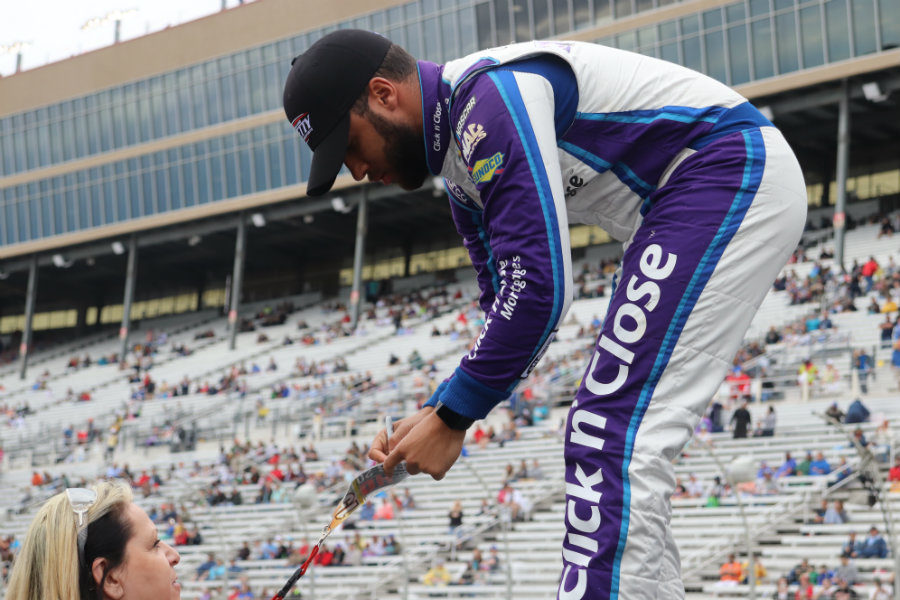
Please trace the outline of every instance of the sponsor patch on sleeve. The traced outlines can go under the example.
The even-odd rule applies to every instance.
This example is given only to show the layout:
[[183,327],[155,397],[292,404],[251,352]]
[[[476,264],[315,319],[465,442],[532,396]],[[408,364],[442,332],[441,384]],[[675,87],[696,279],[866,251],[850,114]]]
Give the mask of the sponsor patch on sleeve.
[[490,157],[476,161],[471,168],[471,178],[475,184],[481,184],[490,182],[495,175],[504,172],[502,167],[504,160],[504,155],[498,152]]

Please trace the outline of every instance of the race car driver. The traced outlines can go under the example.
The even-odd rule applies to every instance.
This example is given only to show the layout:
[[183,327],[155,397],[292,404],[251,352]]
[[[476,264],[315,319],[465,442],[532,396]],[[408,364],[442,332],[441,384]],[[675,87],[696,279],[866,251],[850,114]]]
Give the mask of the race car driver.
[[568,233],[570,223],[597,224],[625,245],[606,319],[569,413],[565,440],[566,524],[558,598],[669,599],[684,597],[678,553],[668,526],[674,475],[671,463],[687,441],[726,372],[755,311],[802,234],[807,202],[801,169],[781,133],[743,97],[717,81],[674,64],[602,46],[572,42],[533,42],[486,50],[442,65],[418,60],[376,33],[343,29],[323,37],[294,61],[283,92],[286,115],[314,152],[307,185],[310,196],[328,192],[343,163],[354,177],[416,189],[430,176],[443,176],[456,225],[476,269],[486,323],[475,343],[421,411],[399,422],[389,442],[383,431],[373,442],[370,456],[390,469],[403,460],[411,473],[423,471],[440,480],[460,455],[467,427],[505,399],[539,361],[571,303],[573,279]]

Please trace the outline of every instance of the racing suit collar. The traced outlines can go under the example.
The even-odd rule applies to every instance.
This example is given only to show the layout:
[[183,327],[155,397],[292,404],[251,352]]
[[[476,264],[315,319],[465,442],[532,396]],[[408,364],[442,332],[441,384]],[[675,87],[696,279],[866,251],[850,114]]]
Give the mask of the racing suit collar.
[[449,98],[451,90],[449,84],[442,79],[444,66],[420,59],[417,64],[422,100],[423,126],[426,161],[430,172],[434,177],[441,173],[445,155],[451,141],[448,112]]

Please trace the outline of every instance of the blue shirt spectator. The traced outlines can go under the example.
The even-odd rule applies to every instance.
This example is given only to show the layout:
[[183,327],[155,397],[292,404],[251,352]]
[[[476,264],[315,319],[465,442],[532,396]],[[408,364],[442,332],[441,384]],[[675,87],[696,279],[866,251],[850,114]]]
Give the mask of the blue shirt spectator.
[[775,474],[777,478],[788,476],[792,476],[796,474],[797,463],[791,456],[790,452],[787,452],[785,456],[785,460],[783,464],[779,467]]
[[816,452],[816,459],[810,463],[810,468],[809,475],[825,475],[831,472],[831,468],[828,462],[825,458],[822,452]]
[[877,528],[873,526],[870,530],[869,535],[861,542],[857,551],[860,558],[886,558],[888,554],[887,544]]
[[860,399],[855,399],[850,405],[847,410],[845,417],[844,422],[849,424],[858,423],[862,423],[868,421],[870,415],[870,411],[865,406]]

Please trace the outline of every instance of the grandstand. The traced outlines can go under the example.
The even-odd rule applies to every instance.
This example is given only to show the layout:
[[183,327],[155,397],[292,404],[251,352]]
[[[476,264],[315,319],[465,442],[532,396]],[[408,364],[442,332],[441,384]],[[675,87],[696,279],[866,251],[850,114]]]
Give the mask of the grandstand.
[[[0,528],[1,591],[14,549],[42,501],[65,486],[111,476],[132,479],[138,503],[155,516],[163,539],[201,542],[178,544],[184,599],[228,597],[235,585],[269,597],[283,584],[326,522],[348,479],[368,464],[363,451],[384,421],[410,414],[455,366],[482,326],[477,285],[438,180],[414,191],[358,183],[342,172],[331,195],[313,201],[304,192],[310,157],[281,111],[281,87],[290,59],[328,31],[349,26],[378,29],[427,60],[442,61],[485,47],[530,39],[577,39],[598,42],[677,62],[719,78],[763,108],[796,150],[807,178],[810,209],[805,239],[753,320],[736,362],[749,379],[726,378],[697,437],[674,463],[685,490],[672,498],[672,524],[689,599],[766,597],[804,561],[834,569],[851,530],[863,537],[873,524],[890,538],[891,514],[900,514],[900,483],[886,480],[897,455],[898,382],[883,324],[896,324],[900,299],[900,111],[900,12],[892,0],[625,0],[404,2],[385,0],[327,3],[257,0],[178,26],[0,79]],[[343,564],[315,565],[297,586],[305,598],[432,598],[533,599],[554,597],[561,572],[565,501],[562,426],[603,320],[621,247],[596,227],[572,227],[576,299],[538,369],[470,436],[464,457],[440,483],[418,475],[379,498],[328,539]],[[844,411],[859,397],[872,413],[859,427],[875,458],[864,460],[852,442],[857,424],[836,427],[821,417],[834,404]],[[897,573],[894,551],[882,558],[855,558],[860,597]],[[721,582],[719,568],[730,553],[747,562],[749,544],[766,573],[755,585]],[[729,419],[745,397],[759,433],[771,406],[778,418],[774,434],[734,440]],[[777,471],[788,452],[798,459],[821,452],[830,473],[765,478],[763,463]],[[842,501],[844,523],[822,522],[821,508]],[[449,585],[426,584],[430,568],[446,565]],[[456,499],[463,507],[463,527],[451,530],[447,515]],[[229,567],[197,577],[211,553]],[[860,269],[872,257],[879,265],[870,286]],[[742,465],[760,476],[728,479]],[[858,352],[867,354],[871,369],[858,369]],[[850,130],[839,153],[839,122]],[[394,517],[374,518],[386,502]]]

